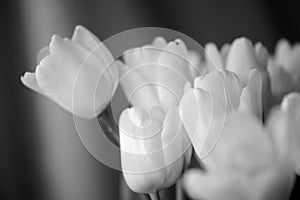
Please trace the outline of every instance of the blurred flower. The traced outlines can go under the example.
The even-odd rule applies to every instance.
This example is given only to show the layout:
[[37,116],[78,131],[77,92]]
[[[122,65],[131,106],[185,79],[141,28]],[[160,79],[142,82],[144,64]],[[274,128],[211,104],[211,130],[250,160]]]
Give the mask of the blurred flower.
[[217,69],[220,70],[228,70],[234,72],[239,78],[243,85],[246,85],[248,81],[248,77],[249,73],[252,69],[256,69],[262,74],[264,79],[266,65],[269,55],[267,49],[260,43],[256,43],[254,47],[252,43],[248,38],[241,37],[234,40],[231,45],[227,44],[223,45],[220,52],[217,47],[214,43],[207,43],[205,46],[205,54],[206,66],[209,70],[209,71]]
[[119,123],[122,170],[127,184],[134,191],[140,193],[153,193],[161,189],[166,188],[174,184],[181,175],[185,165],[189,162],[191,154],[191,150],[187,136],[179,117],[178,107],[171,107],[166,115],[160,106],[157,106],[151,109],[149,116],[144,110],[137,107],[128,108],[122,112]]
[[247,86],[243,88],[242,84],[234,73],[229,71],[220,71],[214,70],[207,74],[204,78],[200,77],[196,78],[194,84],[194,88],[187,89],[180,102],[180,112],[182,121],[186,129],[190,139],[196,152],[201,159],[205,157],[211,150],[215,144],[221,133],[228,113],[229,111],[236,110],[244,111],[250,113],[259,119],[262,119],[262,80],[261,76],[256,69],[251,69]]
[[273,138],[275,142],[280,148],[280,154],[284,159],[289,159],[292,164],[293,169],[296,174],[300,175],[300,123],[299,125],[300,119],[300,93],[291,93],[286,95],[283,100],[280,107],[274,108],[271,114],[270,122],[273,128],[271,132]]
[[44,47],[40,52],[38,56],[38,65],[35,73],[27,72],[21,79],[24,85],[45,96],[51,99],[68,111],[80,117],[87,118],[94,118],[105,109],[115,91],[118,81],[118,76],[117,65],[121,64],[118,62],[112,63],[114,60],[111,54],[104,44],[99,41],[94,35],[82,26],[76,26],[72,39],[63,39],[56,35],[52,37],[49,47]]
[[288,199],[290,193],[295,179],[291,163],[284,157],[280,156],[280,147],[276,144],[271,136],[271,131],[276,131],[276,135],[280,130],[277,129],[279,121],[269,121],[265,128],[258,119],[248,113],[236,111],[229,114],[226,120],[222,134],[214,148],[207,157],[209,164],[205,166],[206,172],[197,169],[186,172],[184,176],[184,187],[191,198],[196,199],[225,200],[236,200],[245,199],[254,200],[277,199],[279,200]]
[[186,82],[192,82],[194,78],[198,75],[197,68],[200,58],[195,52],[188,51],[183,41],[179,39],[167,43],[164,38],[158,37],[153,40],[152,44],[143,46],[143,47],[131,49],[125,52],[123,56],[125,62],[125,66],[121,68],[120,83],[127,97],[131,104],[144,109],[148,112],[154,105],[161,105],[166,113],[171,106],[178,105],[184,90],[184,86]]
[[286,40],[282,39],[277,43],[275,51],[275,56],[269,59],[267,68],[271,81],[271,90],[274,95],[282,96],[290,92],[295,91],[300,92],[300,44],[296,44],[292,47],[290,43]]

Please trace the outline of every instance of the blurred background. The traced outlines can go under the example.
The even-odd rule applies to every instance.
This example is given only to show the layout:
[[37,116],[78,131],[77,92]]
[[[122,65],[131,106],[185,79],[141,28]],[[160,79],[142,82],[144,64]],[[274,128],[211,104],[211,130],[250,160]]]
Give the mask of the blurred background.
[[[82,1],[64,0],[12,0],[10,1],[1,1],[0,21],[1,25],[0,70],[0,162],[0,199],[9,200],[29,199],[34,200],[80,200],[117,199],[120,173],[101,164],[89,154],[81,143],[74,127],[72,115],[66,112],[51,101],[33,92],[21,85],[20,76],[26,71],[33,71],[36,66],[36,56],[40,48],[49,43],[51,35],[56,34],[66,37],[70,37],[75,25],[80,24],[85,26],[98,36],[102,40],[120,32],[133,28],[151,26],[170,28],[185,33],[202,44],[213,41],[220,45],[226,42],[231,42],[235,37],[242,36],[248,37],[254,42],[260,41],[272,52],[276,42],[279,38],[284,37],[292,42],[300,41],[300,15],[298,1],[279,0],[281,1],[243,0],[222,1],[212,0],[207,1],[201,0],[168,1],[140,0],[121,1],[107,0],[86,0]],[[296,199],[296,195],[300,193],[299,179],[290,199]]]

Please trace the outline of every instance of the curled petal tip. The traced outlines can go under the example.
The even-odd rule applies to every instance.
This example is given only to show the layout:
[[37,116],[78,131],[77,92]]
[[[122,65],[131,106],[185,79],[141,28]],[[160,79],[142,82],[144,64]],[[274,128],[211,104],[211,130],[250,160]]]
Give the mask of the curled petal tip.
[[130,118],[135,125],[139,127],[142,127],[144,124],[149,118],[146,112],[136,107],[133,107],[128,109],[128,113]]

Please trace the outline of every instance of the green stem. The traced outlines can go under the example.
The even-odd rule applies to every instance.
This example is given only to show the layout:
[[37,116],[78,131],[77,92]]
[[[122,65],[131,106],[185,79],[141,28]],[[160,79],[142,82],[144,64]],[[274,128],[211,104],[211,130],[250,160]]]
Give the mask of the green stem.
[[160,197],[158,191],[151,193],[149,193],[149,195],[151,199],[152,200],[160,200]]

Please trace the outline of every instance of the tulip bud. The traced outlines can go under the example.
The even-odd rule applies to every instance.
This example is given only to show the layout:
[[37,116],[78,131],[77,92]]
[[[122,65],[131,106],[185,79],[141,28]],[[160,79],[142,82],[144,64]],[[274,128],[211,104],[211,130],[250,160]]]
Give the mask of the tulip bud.
[[36,69],[35,73],[27,72],[21,78],[22,83],[26,86],[43,95],[51,99],[68,111],[82,118],[93,118],[100,114],[106,107],[115,91],[118,81],[118,72],[117,67],[120,63],[116,62],[108,66],[114,59],[109,51],[95,36],[82,26],[76,26],[72,39],[63,39],[58,36],[53,36],[49,46],[42,49],[38,57],[39,64]]
[[185,83],[193,81],[194,76],[198,73],[193,69],[200,60],[199,56],[194,52],[188,51],[183,41],[179,39],[167,43],[164,38],[158,37],[153,40],[152,44],[126,51],[124,55],[125,66],[121,68],[120,82],[125,94],[132,105],[142,108],[148,112],[151,107],[158,104],[162,106],[165,112],[173,106],[178,105],[183,93]]
[[251,69],[260,69],[260,66],[256,57],[254,49],[252,44],[250,40],[245,38],[239,38],[235,40],[234,40],[229,51],[226,65],[226,69],[235,73],[236,73],[240,80],[245,84],[246,84],[248,80],[248,76]]
[[271,116],[269,120],[269,129],[273,130],[270,131],[274,140],[274,143],[278,146],[279,150],[279,154],[285,159],[289,160],[292,164],[293,169],[296,174],[300,175],[300,127],[299,123],[300,119],[300,93],[291,93],[286,95],[283,100],[281,104],[280,108],[277,108],[272,111]]
[[174,184],[181,175],[184,167],[189,160],[191,153],[191,149],[188,144],[188,140],[184,128],[181,123],[179,116],[178,107],[172,107],[166,115],[160,107],[153,108],[149,115],[143,110],[136,107],[125,109],[122,113],[119,121],[120,133],[121,161],[123,174],[128,185],[133,191],[140,193],[152,193],[164,188],[168,187]]
[[257,70],[253,68],[250,72],[248,83],[246,87],[243,87],[237,76],[233,73],[228,71],[212,71],[203,78],[199,77],[195,79],[194,88],[187,89],[180,102],[181,119],[186,129],[195,150],[199,158],[203,158],[208,154],[215,144],[221,133],[226,117],[230,111],[238,110],[247,112],[255,116],[260,119],[262,118],[262,82],[261,77]]
[[273,94],[276,95],[282,96],[288,93],[293,91],[298,92],[300,91],[300,72],[299,68],[300,64],[300,45],[296,44],[293,48],[290,43],[286,40],[281,40],[276,44],[275,54],[274,58],[269,59],[267,69],[269,73],[271,81],[271,89]]
[[247,85],[249,73],[252,69],[257,69],[264,76],[261,78],[265,79],[266,73],[265,75],[265,70],[269,56],[267,49],[259,42],[254,45],[254,48],[252,43],[249,39],[242,37],[243,38],[238,38],[234,40],[232,44],[227,44],[223,45],[219,51],[217,47],[214,43],[207,43],[205,46],[205,55],[206,67],[209,71],[216,70],[228,70],[235,73],[237,75],[243,86]]

